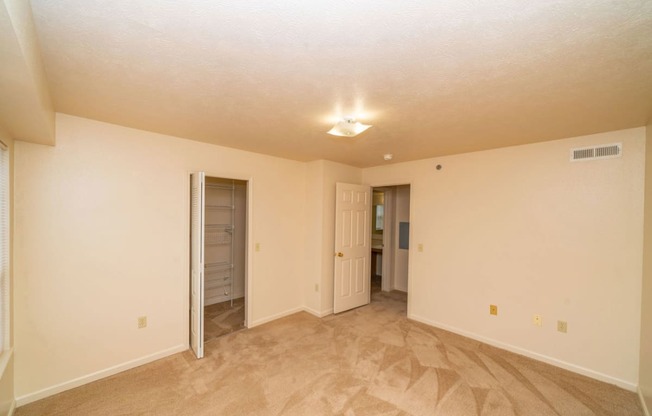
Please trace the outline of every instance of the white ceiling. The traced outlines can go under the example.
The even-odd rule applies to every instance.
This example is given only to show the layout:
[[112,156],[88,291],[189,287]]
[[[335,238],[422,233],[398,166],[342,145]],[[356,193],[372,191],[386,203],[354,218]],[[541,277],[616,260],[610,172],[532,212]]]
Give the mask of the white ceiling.
[[[361,167],[384,164],[383,153],[393,153],[397,162],[645,125],[652,114],[652,1],[582,0],[540,1],[506,0],[486,1],[272,0],[262,1],[168,0],[31,0],[50,90],[56,111],[147,130],[305,161],[323,158]],[[354,139],[326,135],[338,115],[359,115],[359,120],[375,126]]]

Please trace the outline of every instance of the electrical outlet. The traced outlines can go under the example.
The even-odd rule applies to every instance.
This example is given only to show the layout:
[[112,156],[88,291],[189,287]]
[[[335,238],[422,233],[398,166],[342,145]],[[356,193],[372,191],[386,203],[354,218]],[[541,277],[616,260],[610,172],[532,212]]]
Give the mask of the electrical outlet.
[[140,329],[147,327],[147,318],[146,316],[142,316],[137,318],[137,327]]
[[319,290],[319,284],[315,284],[315,292],[318,292]]
[[536,313],[533,317],[533,324],[540,327],[542,326],[542,319],[541,315],[537,314]]
[[498,313],[498,309],[497,305],[490,305],[489,309],[489,313],[492,315],[497,315]]
[[255,246],[255,250],[256,252],[260,252],[261,246],[261,244],[260,243],[256,243]]
[[418,246],[418,252],[423,252],[424,248],[422,243],[419,243]]
[[568,328],[567,326],[567,322],[565,321],[558,321],[557,324],[557,328],[558,332],[565,333],[567,333]]

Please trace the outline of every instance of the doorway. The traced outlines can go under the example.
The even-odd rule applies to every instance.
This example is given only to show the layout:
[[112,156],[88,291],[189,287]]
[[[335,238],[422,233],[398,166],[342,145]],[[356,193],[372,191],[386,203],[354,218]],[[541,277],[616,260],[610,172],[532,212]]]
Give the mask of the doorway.
[[371,246],[372,254],[370,271],[371,277],[372,303],[374,299],[374,294],[396,292],[399,296],[404,293],[404,297],[407,301],[408,283],[408,277],[410,221],[410,185],[394,185],[396,186],[378,187],[372,188],[372,221]]
[[204,316],[204,343],[245,327],[245,271],[247,182],[238,180],[212,177],[207,176],[205,186],[205,229]]
[[248,181],[209,176],[202,172],[191,173],[190,270],[190,344],[198,359],[203,357],[205,343],[246,327],[247,309],[247,227],[249,211],[248,206]]

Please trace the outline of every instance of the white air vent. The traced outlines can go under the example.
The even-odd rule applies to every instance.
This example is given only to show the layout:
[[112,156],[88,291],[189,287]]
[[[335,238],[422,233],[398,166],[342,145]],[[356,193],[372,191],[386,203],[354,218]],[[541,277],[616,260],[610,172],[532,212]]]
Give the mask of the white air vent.
[[570,161],[582,161],[600,159],[605,159],[619,157],[622,155],[622,143],[616,143],[618,144],[613,144],[579,148],[571,149],[570,156]]

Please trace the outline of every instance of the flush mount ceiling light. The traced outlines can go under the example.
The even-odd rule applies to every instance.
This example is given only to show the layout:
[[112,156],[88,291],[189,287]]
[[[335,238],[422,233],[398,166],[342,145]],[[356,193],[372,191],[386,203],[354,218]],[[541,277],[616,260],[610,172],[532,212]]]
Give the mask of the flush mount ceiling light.
[[326,133],[337,136],[353,137],[363,132],[373,126],[363,124],[357,121],[354,117],[346,116],[336,123],[334,127]]

